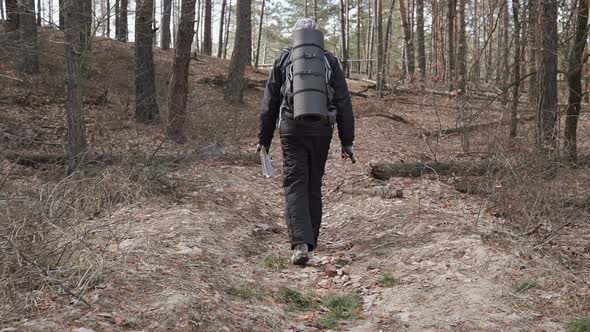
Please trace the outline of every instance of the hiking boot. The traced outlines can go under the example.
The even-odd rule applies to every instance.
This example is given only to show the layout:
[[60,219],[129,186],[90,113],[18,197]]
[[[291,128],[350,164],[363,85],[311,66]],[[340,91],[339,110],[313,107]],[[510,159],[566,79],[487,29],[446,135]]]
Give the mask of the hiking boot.
[[292,264],[295,265],[306,265],[306,264],[309,260],[308,249],[308,245],[304,243],[305,244],[300,244],[296,245],[294,251],[293,249]]

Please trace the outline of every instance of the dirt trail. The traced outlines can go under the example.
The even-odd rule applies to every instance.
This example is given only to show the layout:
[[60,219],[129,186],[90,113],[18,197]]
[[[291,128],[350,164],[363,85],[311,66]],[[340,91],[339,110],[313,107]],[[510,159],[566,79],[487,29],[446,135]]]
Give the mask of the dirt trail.
[[[195,164],[185,168],[176,175],[194,186],[194,191],[178,197],[174,203],[153,201],[132,209],[122,209],[108,218],[113,226],[108,232],[97,231],[97,243],[111,242],[104,258],[112,270],[107,280],[86,296],[92,301],[92,310],[75,307],[60,307],[60,313],[41,322],[25,323],[26,329],[61,327],[64,320],[71,326],[83,326],[106,331],[114,330],[247,331],[316,331],[323,328],[319,322],[326,309],[321,308],[299,311],[289,311],[276,295],[284,287],[312,294],[317,298],[336,293],[359,294],[363,300],[358,319],[341,321],[339,330],[349,331],[561,331],[563,326],[531,310],[513,307],[511,299],[515,296],[506,272],[519,266],[520,260],[516,253],[498,249],[486,241],[494,235],[491,225],[500,221],[485,211],[479,199],[460,194],[435,178],[399,179],[384,183],[371,179],[367,171],[366,156],[380,153],[377,145],[366,144],[377,137],[365,129],[380,124],[377,119],[361,119],[358,130],[361,164],[353,165],[342,162],[335,147],[331,153],[326,177],[324,226],[319,248],[307,268],[293,267],[286,263],[289,253],[285,226],[282,218],[283,200],[280,178],[262,179],[258,164],[235,164],[219,161]],[[384,185],[403,190],[404,197],[391,199],[342,193],[342,188],[378,187]],[[380,281],[388,274],[395,279],[387,288]],[[274,146],[275,165],[281,170],[278,148]]]

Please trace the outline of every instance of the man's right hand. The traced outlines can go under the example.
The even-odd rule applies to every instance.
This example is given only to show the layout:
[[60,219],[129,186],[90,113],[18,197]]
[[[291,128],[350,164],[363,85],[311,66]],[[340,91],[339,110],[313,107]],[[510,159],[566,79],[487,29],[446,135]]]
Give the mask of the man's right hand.
[[343,159],[345,159],[350,158],[352,163],[356,163],[356,159],[354,156],[353,146],[343,146],[342,149],[342,153],[341,155]]

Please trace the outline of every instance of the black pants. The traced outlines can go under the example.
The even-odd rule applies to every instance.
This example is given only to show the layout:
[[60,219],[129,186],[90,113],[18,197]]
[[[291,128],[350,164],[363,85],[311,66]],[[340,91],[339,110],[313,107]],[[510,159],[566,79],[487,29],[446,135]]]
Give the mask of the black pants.
[[292,249],[298,244],[307,243],[310,251],[316,248],[319,235],[322,215],[322,199],[321,186],[331,140],[331,136],[281,136],[284,165],[284,187],[286,199],[286,208],[285,215]]

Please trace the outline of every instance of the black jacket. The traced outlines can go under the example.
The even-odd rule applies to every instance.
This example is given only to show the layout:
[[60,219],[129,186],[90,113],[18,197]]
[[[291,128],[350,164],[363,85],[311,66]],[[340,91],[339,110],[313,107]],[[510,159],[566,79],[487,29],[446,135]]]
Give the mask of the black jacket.
[[[266,87],[264,96],[262,102],[259,126],[259,144],[265,146],[269,147],[271,143],[280,113],[280,109],[283,98],[281,94],[281,88],[285,79],[285,71],[288,60],[288,51],[284,50],[274,62]],[[354,139],[354,119],[351,100],[344,74],[339,61],[333,54],[327,52],[327,58],[331,65],[332,73],[332,78],[330,84],[334,91],[333,104],[337,109],[337,121],[338,133],[342,146],[352,146]],[[332,136],[332,127],[326,123],[303,123],[298,120],[294,120],[283,115],[281,122],[280,132],[281,136],[293,135],[327,135]]]

